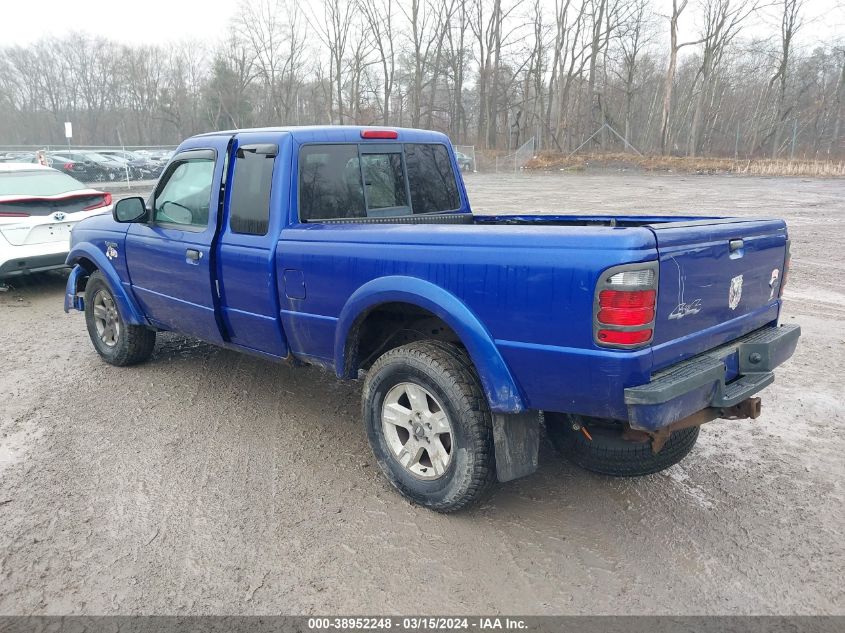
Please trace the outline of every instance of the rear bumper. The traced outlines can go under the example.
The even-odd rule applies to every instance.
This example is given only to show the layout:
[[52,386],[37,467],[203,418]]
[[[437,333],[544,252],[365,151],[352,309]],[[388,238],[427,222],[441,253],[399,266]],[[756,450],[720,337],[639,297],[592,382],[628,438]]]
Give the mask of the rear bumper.
[[655,374],[649,383],[625,389],[624,396],[630,427],[652,432],[708,407],[725,408],[733,406],[758,392],[774,381],[773,369],[793,355],[800,334],[800,326],[786,325],[780,327],[770,326],[762,328],[724,345],[667,368]]
[[17,256],[13,256],[5,260],[0,260],[0,279],[18,276],[29,273],[41,272],[66,267],[65,261],[67,254],[67,249],[65,245],[64,251],[57,253],[28,256],[23,255]]

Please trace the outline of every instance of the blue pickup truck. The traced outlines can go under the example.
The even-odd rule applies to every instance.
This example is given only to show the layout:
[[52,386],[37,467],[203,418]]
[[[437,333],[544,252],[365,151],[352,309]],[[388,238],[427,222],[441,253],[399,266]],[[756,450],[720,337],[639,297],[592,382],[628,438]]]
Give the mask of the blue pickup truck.
[[203,134],[182,142],[149,197],[120,199],[112,213],[81,221],[72,232],[65,310],[82,310],[94,348],[106,362],[124,367],[150,358],[158,331],[175,332],[273,361],[314,364],[331,370],[341,379],[363,378],[363,423],[374,454],[387,479],[408,499],[441,512],[455,511],[478,499],[494,483],[528,475],[537,468],[541,425],[560,453],[589,471],[629,476],[656,472],[678,462],[692,449],[701,424],[717,418],[756,418],[761,411],[757,393],[773,381],[773,369],[793,354],[801,330],[778,322],[789,259],[787,229],[783,220],[706,217],[521,215],[473,215],[454,152],[446,135],[423,130],[325,126],[245,130]]

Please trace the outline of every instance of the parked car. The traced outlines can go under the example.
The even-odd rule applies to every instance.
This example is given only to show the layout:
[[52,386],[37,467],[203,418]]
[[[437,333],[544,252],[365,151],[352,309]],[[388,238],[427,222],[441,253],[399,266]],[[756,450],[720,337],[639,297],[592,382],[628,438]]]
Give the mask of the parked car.
[[455,150],[456,161],[459,168],[462,172],[470,172],[475,171],[475,162],[473,158],[461,152]]
[[154,150],[149,152],[149,156],[150,160],[160,163],[163,167],[171,158],[173,156],[174,152],[170,150]]
[[[66,156],[50,152],[44,152],[43,157],[46,166],[50,167],[75,178],[82,181],[91,182],[96,179],[97,168],[93,164],[80,162],[72,159]],[[38,156],[33,156],[30,162],[37,164],[41,164]]]
[[35,157],[35,152],[27,151],[14,151],[12,152],[0,153],[0,162],[28,162]]
[[80,221],[94,215],[111,212],[111,194],[92,189],[71,177],[45,166],[22,163],[0,163],[0,280],[27,273],[64,267],[69,248],[70,231]]
[[134,179],[146,179],[157,178],[161,173],[164,167],[163,163],[157,160],[153,160],[149,157],[125,150],[100,150],[98,153],[107,158],[126,162],[130,168],[131,177]]
[[104,182],[125,179],[127,176],[127,167],[126,163],[108,158],[92,151],[77,150],[67,151],[62,150],[61,155],[73,161],[81,163],[86,167],[86,175],[85,179],[90,182]]
[[628,476],[656,472],[680,461],[694,445],[700,424],[716,418],[754,418],[761,413],[757,393],[773,381],[773,370],[793,354],[801,328],[777,323],[789,259],[787,229],[782,220],[662,216],[473,215],[449,139],[435,132],[347,127],[314,127],[223,132],[194,137],[181,144],[147,203],[140,197],[119,200],[112,215],[87,219],[73,230],[65,310],[83,310],[92,345],[105,362],[121,366],[145,361],[152,354],[157,331],[168,330],[271,360],[310,363],[333,370],[339,378],[357,378],[363,369],[363,422],[377,463],[390,482],[408,499],[439,511],[453,511],[475,501],[494,480],[507,481],[536,470],[542,410],[549,436],[565,456],[591,471]]

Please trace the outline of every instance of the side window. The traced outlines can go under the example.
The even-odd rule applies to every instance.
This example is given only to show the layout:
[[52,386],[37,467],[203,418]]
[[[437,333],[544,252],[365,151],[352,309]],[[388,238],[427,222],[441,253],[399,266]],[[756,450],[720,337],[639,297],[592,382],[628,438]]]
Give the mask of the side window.
[[357,144],[337,144],[335,145],[309,145],[301,147],[299,159],[299,211],[300,221],[339,218],[362,218],[366,215]]
[[[361,158],[364,180],[366,187],[366,198],[368,210],[378,210],[396,208],[404,208],[407,215],[408,203],[401,153],[369,154],[363,154]],[[371,214],[367,215],[383,215],[378,213]]]
[[452,165],[446,147],[438,144],[405,144],[405,155],[413,210],[414,214],[457,210],[460,206],[460,199]]
[[205,228],[208,224],[214,166],[215,161],[210,159],[191,159],[176,163],[175,167],[170,172],[167,180],[155,198],[154,205],[154,221],[160,223],[173,224]]
[[236,233],[258,235],[265,235],[269,227],[269,206],[274,160],[278,150],[275,145],[254,145],[239,148],[235,161],[233,183],[229,205],[231,230]]

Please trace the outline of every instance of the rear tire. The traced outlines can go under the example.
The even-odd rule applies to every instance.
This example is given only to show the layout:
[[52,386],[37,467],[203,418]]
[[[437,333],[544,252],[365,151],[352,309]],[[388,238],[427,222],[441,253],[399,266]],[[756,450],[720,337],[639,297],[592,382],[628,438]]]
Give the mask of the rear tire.
[[[552,443],[561,455],[569,461],[589,471],[612,476],[629,477],[640,476],[659,472],[681,461],[691,450],[699,435],[699,426],[679,430],[672,433],[660,451],[653,454],[651,441],[639,442],[626,440],[622,438],[623,428],[622,424],[596,418],[563,413],[545,413],[547,433]],[[580,428],[586,428],[593,440],[588,439]],[[573,426],[579,427],[576,431]]]
[[119,312],[111,289],[100,271],[94,271],[86,284],[84,306],[87,329],[94,347],[103,360],[115,366],[128,366],[146,361],[151,355],[155,346],[156,332],[144,326],[126,324]]
[[453,512],[479,500],[495,481],[496,475],[491,414],[476,373],[466,353],[456,346],[434,341],[420,341],[396,348],[382,355],[369,370],[363,388],[363,418],[371,448],[381,470],[393,486],[409,500],[439,512]]

